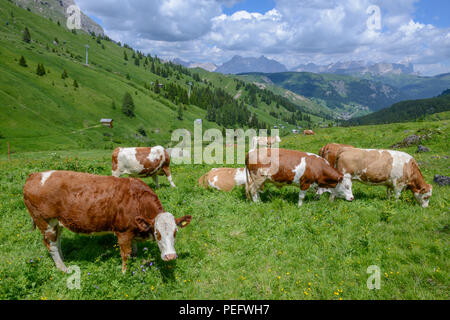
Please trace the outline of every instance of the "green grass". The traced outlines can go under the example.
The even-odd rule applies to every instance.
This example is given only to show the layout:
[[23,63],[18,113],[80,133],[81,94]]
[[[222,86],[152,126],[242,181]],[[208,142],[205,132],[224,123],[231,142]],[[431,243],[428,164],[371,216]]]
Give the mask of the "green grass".
[[[246,200],[243,188],[237,188],[230,193],[202,189],[197,186],[197,179],[212,167],[204,165],[172,165],[172,172],[177,188],[172,190],[165,178],[161,178],[162,188],[156,191],[165,209],[178,217],[187,214],[193,215],[192,223],[178,233],[176,247],[179,258],[171,263],[162,263],[156,242],[139,243],[139,256],[131,261],[126,275],[121,274],[121,259],[116,239],[112,236],[86,237],[64,230],[62,244],[66,264],[81,267],[81,290],[69,290],[66,285],[68,276],[56,270],[38,231],[30,232],[30,217],[23,203],[22,190],[27,175],[32,172],[53,169],[63,169],[111,175],[111,150],[71,150],[67,151],[15,153],[11,162],[5,155],[0,155],[0,299],[370,299],[449,299],[449,189],[434,184],[430,207],[425,209],[416,204],[411,192],[403,192],[400,201],[387,200],[385,188],[354,184],[355,202],[338,200],[330,204],[327,194],[317,201],[310,191],[301,208],[297,207],[298,188],[288,187],[280,189],[268,185],[262,196],[262,203],[254,204]],[[430,129],[437,133],[424,144],[431,149],[431,153],[415,154],[415,147],[404,149],[417,159],[427,182],[431,182],[434,174],[450,175],[449,156],[449,121],[438,122],[407,123],[378,126],[318,129],[315,136],[290,136],[283,138],[282,147],[317,153],[320,147],[329,142],[350,143],[360,147],[386,148],[420,129]],[[381,289],[371,291],[366,288],[367,268],[375,264],[381,268]],[[144,179],[152,187],[152,179]]]

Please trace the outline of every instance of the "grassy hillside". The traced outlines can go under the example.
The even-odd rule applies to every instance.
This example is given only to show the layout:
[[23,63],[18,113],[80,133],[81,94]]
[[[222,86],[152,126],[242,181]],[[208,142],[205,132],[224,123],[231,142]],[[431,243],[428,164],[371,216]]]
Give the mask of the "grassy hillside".
[[264,76],[260,74],[251,73],[249,74],[245,74],[234,76],[244,81],[255,84],[260,87],[271,91],[278,95],[282,96],[288,99],[294,103],[301,105],[304,109],[314,114],[318,114],[331,117],[332,118],[337,118],[339,114],[336,111],[332,110],[325,105],[303,96],[295,93],[280,86],[273,83],[269,78]]
[[[165,209],[178,216],[192,214],[192,224],[178,232],[176,245],[178,260],[170,263],[161,262],[158,246],[153,242],[139,243],[138,257],[130,261],[127,275],[121,274],[121,260],[116,239],[112,236],[82,236],[64,230],[62,241],[62,249],[67,266],[76,265],[81,268],[81,290],[68,290],[66,283],[68,276],[56,270],[38,231],[30,232],[30,219],[23,202],[22,193],[24,181],[30,172],[54,169],[66,169],[107,175],[111,173],[110,152],[105,150],[90,150],[81,152],[70,151],[21,153],[10,162],[3,154],[0,158],[0,299],[327,299],[448,299],[449,278],[449,189],[434,184],[429,209],[420,208],[409,191],[403,193],[399,201],[386,200],[386,188],[354,184],[354,203],[340,200],[330,203],[326,194],[316,201],[309,191],[301,209],[297,208],[298,188],[286,187],[281,189],[268,185],[262,195],[262,203],[254,204],[246,201],[243,187],[228,193],[202,189],[197,186],[197,179],[212,167],[204,165],[172,165],[172,172],[177,188],[172,190],[165,178],[161,178],[162,188],[156,191]],[[404,150],[415,156],[427,181],[431,183],[435,174],[450,175],[448,145],[450,129],[447,121],[344,128],[317,129],[316,136],[290,136],[283,138],[282,147],[317,153],[320,147],[329,142],[349,143],[359,147],[385,148],[422,128],[438,132],[425,144],[432,152],[415,154],[415,146]],[[366,284],[368,278],[367,267],[377,265],[381,272],[381,290],[368,290]],[[150,186],[154,186],[151,179],[144,179]]]
[[403,100],[405,96],[401,91],[394,87],[382,83],[350,76],[329,74],[318,74],[303,72],[284,72],[286,73],[262,74],[252,74],[255,76],[268,79],[274,84],[295,93],[315,100],[317,102],[321,103],[336,113],[342,114],[343,118],[354,116],[352,113],[360,112],[365,110],[367,114],[371,111],[376,111],[388,106],[395,102]]
[[360,77],[370,80],[384,83],[397,88],[402,91],[406,99],[411,100],[421,99],[434,97],[440,94],[444,90],[450,87],[450,74],[447,73],[431,77],[412,75],[399,75],[391,74],[381,76],[366,74]]
[[406,122],[419,119],[423,119],[427,116],[437,113],[445,112],[450,110],[450,92],[448,90],[437,97],[429,99],[403,101],[395,104],[390,107],[363,117],[352,119],[345,123],[349,125],[357,125],[378,124],[383,123]]
[[[190,81],[194,88],[219,88],[207,83],[209,78],[217,77],[216,74],[205,74],[206,81],[198,81],[189,70],[174,65],[161,63],[159,59],[150,56],[146,57],[127,47],[119,45],[106,38],[92,36],[80,31],[74,33],[54,22],[20,8],[9,2],[3,0],[0,4],[0,20],[9,22],[0,24],[0,109],[0,152],[5,153],[6,142],[10,142],[14,152],[30,150],[43,150],[104,148],[109,150],[119,145],[136,145],[169,144],[172,131],[177,128],[186,128],[192,131],[194,119],[204,118],[204,128],[222,127],[216,123],[207,121],[207,108],[183,103],[169,97],[167,84],[176,85],[186,93]],[[136,109],[134,118],[127,117],[121,111],[123,97],[127,91],[132,95]],[[271,125],[280,121],[268,114],[269,106],[263,103],[258,103],[258,120]],[[114,118],[114,128],[110,129],[99,125],[100,118]],[[46,76],[37,76],[36,71],[38,64],[43,64],[46,71]],[[26,26],[30,30],[31,40],[28,44],[22,38]],[[86,43],[89,47],[89,66],[84,66]],[[160,93],[155,93],[156,81],[164,85]],[[183,111],[183,120],[178,120],[178,109],[181,104]],[[26,59],[27,68],[19,65],[22,55]],[[67,80],[61,77],[65,69],[68,76]],[[158,72],[152,72],[151,61],[155,66]],[[282,105],[282,112],[290,114]],[[257,113],[251,109],[245,113]],[[75,79],[79,87],[74,87]],[[144,66],[145,60],[151,62]],[[223,81],[229,81],[223,75]],[[230,90],[230,94],[238,94]],[[291,125],[286,130],[295,126]]]

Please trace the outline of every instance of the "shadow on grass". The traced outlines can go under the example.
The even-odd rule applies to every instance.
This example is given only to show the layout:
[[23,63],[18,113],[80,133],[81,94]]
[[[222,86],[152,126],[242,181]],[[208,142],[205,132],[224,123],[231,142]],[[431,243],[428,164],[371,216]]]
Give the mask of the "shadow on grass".
[[[75,263],[79,261],[95,262],[98,258],[99,261],[107,261],[113,259],[121,259],[120,250],[115,250],[115,245],[117,245],[117,239],[114,235],[94,236],[85,236],[77,235],[74,237],[65,237],[63,232],[62,244],[62,248],[64,259],[67,264]],[[161,274],[164,282],[169,282],[175,280],[174,272],[176,268],[176,260],[167,262],[162,260],[160,250],[156,242],[149,241],[137,242],[138,249],[137,256],[130,258],[139,260],[143,258],[145,263],[153,262],[155,266]],[[185,259],[191,255],[187,252],[180,252],[177,259]],[[151,261],[144,256],[144,247],[147,248]]]

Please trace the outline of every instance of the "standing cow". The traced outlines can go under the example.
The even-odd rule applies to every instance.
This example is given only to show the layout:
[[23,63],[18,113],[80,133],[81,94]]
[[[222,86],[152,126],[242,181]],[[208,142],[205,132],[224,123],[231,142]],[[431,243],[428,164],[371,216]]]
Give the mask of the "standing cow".
[[292,150],[282,149],[260,149],[258,154],[258,150],[251,151],[247,154],[246,161],[246,165],[248,173],[248,179],[246,187],[247,197],[255,202],[259,201],[259,197],[258,193],[267,181],[279,186],[288,185],[295,185],[300,187],[299,200],[297,205],[301,206],[306,194],[310,187],[316,185],[322,188],[331,188],[334,195],[344,198],[348,201],[353,201],[353,196],[351,190],[351,184],[343,183],[343,175],[329,165],[326,160],[314,154]]
[[398,199],[405,188],[412,191],[418,203],[424,208],[428,207],[430,198],[432,194],[432,185],[426,183],[420,170],[416,162],[412,156],[404,152],[388,150],[374,149],[344,148],[337,154],[336,165],[337,170],[344,175],[344,179],[351,183],[351,180],[357,180],[369,185],[383,185],[387,187],[387,194],[389,199],[392,191],[396,192],[394,196]]
[[315,132],[311,130],[304,130],[303,134],[306,135],[315,135]]
[[162,175],[166,175],[172,187],[176,187],[173,181],[170,170],[170,157],[167,151],[161,146],[157,146],[153,147],[115,148],[112,157],[112,176],[119,177],[124,174],[128,174],[132,176],[141,177],[152,177],[157,188],[159,189],[158,176]]
[[214,188],[218,190],[223,191],[230,192],[235,186],[246,185],[246,168],[214,168],[204,175],[199,178],[198,182],[199,186],[207,188]]
[[121,178],[66,171],[50,171],[39,173],[34,173],[29,176],[24,187],[24,202],[32,218],[34,226],[37,226],[43,235],[43,241],[47,248],[58,269],[68,272],[63,260],[61,248],[61,234],[64,227],[74,232],[91,235],[99,233],[112,233],[117,236],[122,258],[122,272],[126,272],[126,263],[131,253],[136,254],[136,245],[135,240],[156,239],[158,245],[161,252],[161,259],[165,261],[175,260],[177,256],[174,245],[178,227],[186,227],[190,222],[192,217],[188,215],[177,219],[170,213],[164,210],[157,196],[152,189],[139,179],[133,178]]

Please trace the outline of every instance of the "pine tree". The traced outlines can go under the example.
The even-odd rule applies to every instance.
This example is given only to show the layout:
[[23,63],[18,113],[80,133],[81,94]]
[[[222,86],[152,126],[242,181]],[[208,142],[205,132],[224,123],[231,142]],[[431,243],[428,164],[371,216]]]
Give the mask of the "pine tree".
[[154,92],[158,94],[160,93],[160,89],[159,82],[157,79],[155,82]]
[[112,101],[112,109],[115,110],[116,110],[116,105],[115,101]]
[[23,41],[27,42],[25,43],[30,43],[31,41],[31,36],[28,28],[26,27],[25,26],[23,37]]
[[64,69],[62,74],[61,77],[64,81],[67,77],[68,79],[68,75],[66,70]]
[[79,86],[77,80],[74,80],[73,85],[75,89],[79,88]]
[[124,60],[128,61],[128,56],[125,50],[124,52]]
[[21,56],[20,60],[19,61],[19,65],[23,67],[28,67],[28,66],[24,57],[25,56]]
[[155,64],[152,60],[151,68],[151,72],[155,74],[156,73]]
[[123,99],[122,110],[122,112],[127,116],[131,118],[136,116],[135,115],[134,113],[135,107],[134,102],[132,97],[130,93],[126,92]]
[[44,76],[46,73],[45,68],[43,64],[38,64],[37,68],[36,73],[38,76]]
[[176,117],[180,120],[183,120],[183,109],[182,105],[179,105],[178,110],[178,117]]
[[140,62],[139,58],[135,58],[135,61],[134,62],[136,66],[140,66]]

